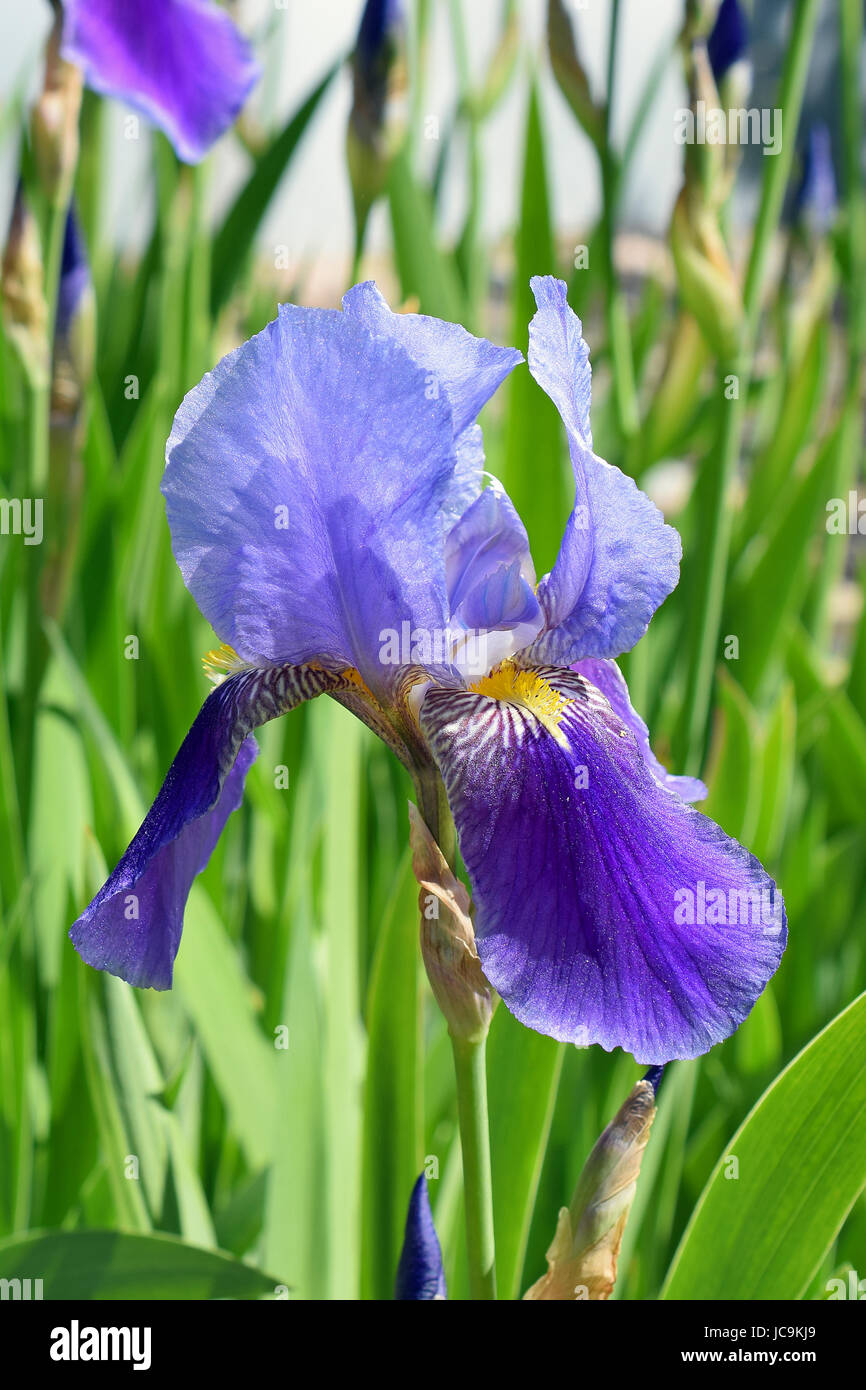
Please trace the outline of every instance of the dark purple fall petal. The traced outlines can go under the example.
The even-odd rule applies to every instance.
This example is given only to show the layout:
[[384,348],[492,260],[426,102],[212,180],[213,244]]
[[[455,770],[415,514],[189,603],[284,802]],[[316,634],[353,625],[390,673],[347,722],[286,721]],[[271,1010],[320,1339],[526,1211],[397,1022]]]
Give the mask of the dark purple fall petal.
[[250,47],[224,10],[207,0],[64,0],[63,57],[82,68],[88,85],[100,93],[127,102],[166,133],[181,160],[197,164],[220,135],[233,123],[261,72]]
[[650,772],[633,736],[590,683],[570,671],[541,669],[547,695],[566,697],[556,734],[519,698],[509,701],[467,691],[428,690],[421,712],[421,722],[443,776],[473,892],[478,948],[485,974],[520,1022],[550,1036],[584,1046],[621,1047],[648,1065],[701,1055],[742,1023],[780,962],[786,936],[782,898],[756,859],[711,821],[661,785]]
[[611,705],[614,712],[635,737],[638,748],[650,772],[660,784],[689,802],[705,799],[708,794],[706,785],[700,779],[669,774],[652,752],[647,726],[631,705],[627,684],[618,667],[614,661],[589,658],[573,665],[571,669],[583,676],[599,689]]
[[336,679],[322,671],[276,668],[269,670],[244,670],[225,679],[207,698],[180,749],[145,820],[110,877],[69,932],[80,956],[94,968],[106,970],[137,986],[168,990],[181,935],[184,909],[193,880],[206,865],[229,815],[241,804],[245,775],[258,752],[251,730],[336,684]]

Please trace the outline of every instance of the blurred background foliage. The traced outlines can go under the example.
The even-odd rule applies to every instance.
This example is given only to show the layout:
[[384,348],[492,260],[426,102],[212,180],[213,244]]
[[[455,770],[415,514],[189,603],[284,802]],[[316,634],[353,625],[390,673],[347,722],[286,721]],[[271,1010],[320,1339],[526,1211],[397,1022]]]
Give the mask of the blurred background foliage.
[[[105,103],[85,92],[74,200],[93,276],[50,368],[44,286],[61,266],[63,223],[41,201],[23,94],[5,101],[0,138],[18,151],[28,202],[7,242],[0,366],[0,469],[4,497],[46,496],[45,545],[0,537],[0,1239],[2,1274],[26,1251],[67,1295],[254,1296],[281,1284],[306,1297],[390,1297],[410,1186],[426,1164],[452,1297],[466,1291],[460,1167],[450,1047],[420,970],[416,890],[407,855],[407,780],[387,750],[326,699],[262,729],[245,802],[192,893],[172,993],[138,992],[82,966],[65,933],[127,844],[207,690],[199,658],[214,642],[176,572],[158,488],[171,419],[184,393],[229,349],[273,318],[279,298],[310,302],[310,266],[285,274],[259,231],[343,63],[318,81],[284,126],[240,122],[249,175],[215,225],[207,216],[208,166],[182,167],[161,135],[153,140],[154,218],[140,255],[117,255],[99,233]],[[468,59],[464,0],[416,0],[371,64],[347,53],[356,85],[346,151],[357,229],[354,260],[329,271],[336,291],[372,273],[392,299],[526,349],[531,273],[564,276],[592,350],[594,448],[648,489],[683,535],[683,580],[622,666],[663,761],[709,782],[708,812],[767,863],[786,895],[791,941],[780,970],[745,1026],[703,1060],[669,1067],[622,1252],[617,1298],[657,1298],[690,1214],[742,1120],[791,1058],[866,987],[866,629],[862,535],[828,531],[828,503],[861,485],[866,298],[861,88],[862,3],[811,1],[782,4],[783,58],[769,103],[785,111],[782,153],[760,160],[755,218],[736,219],[740,150],[690,144],[668,238],[638,237],[621,224],[622,193],[636,176],[641,127],[659,98],[661,62],[680,64],[691,98],[749,106],[749,47],[715,75],[704,48],[715,6],[687,0],[679,42],[653,65],[624,140],[613,141],[611,115],[630,5],[597,1],[610,34],[606,88],[590,83],[581,59],[581,6],[550,0],[544,43],[527,38],[519,0],[498,4],[499,38],[480,83]],[[544,1252],[588,1150],[639,1074],[631,1057],[562,1046],[523,1029],[501,1008],[490,1032],[489,1075],[500,1296],[515,1297],[544,1270]],[[837,1107],[801,1083],[785,1091],[748,1151],[795,1221],[811,1201],[823,1216],[769,1292],[819,1298],[834,1271],[866,1267],[865,1159],[850,1167],[851,1131],[830,1148],[818,1192],[785,1184]],[[487,457],[526,521],[539,574],[554,560],[573,491],[556,413],[522,367],[483,418]],[[603,207],[596,222],[564,230],[551,217],[553,158],[538,81],[550,71],[597,159]],[[481,133],[515,80],[527,86],[513,235],[490,244],[480,215],[498,168],[482,158]],[[426,118],[427,34],[438,11],[447,11],[460,96],[438,133],[433,175],[419,156]],[[799,120],[808,65],[837,42],[842,71],[833,93],[834,170],[822,135]],[[748,1252],[716,1221],[703,1256],[732,1298]],[[456,241],[440,232],[439,198],[453,160],[465,184],[464,222]],[[832,1037],[817,1076],[864,1046],[862,1008]],[[369,209],[387,214],[392,252],[364,249]],[[137,1238],[69,1247],[69,1234],[126,1231]]]

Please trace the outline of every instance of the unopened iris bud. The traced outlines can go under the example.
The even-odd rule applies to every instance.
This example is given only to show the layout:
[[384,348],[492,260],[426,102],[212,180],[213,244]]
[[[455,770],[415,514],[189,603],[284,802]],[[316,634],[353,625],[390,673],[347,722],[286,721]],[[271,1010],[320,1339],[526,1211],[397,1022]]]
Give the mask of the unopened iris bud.
[[32,386],[45,386],[48,380],[49,360],[47,337],[47,308],[44,292],[44,274],[38,225],[24,195],[23,186],[18,186],[2,266],[2,299],[4,328],[7,338],[14,344]]
[[741,290],[721,233],[718,212],[713,205],[705,201],[699,188],[690,187],[687,181],[676,203],[671,228],[671,245],[682,302],[698,322],[706,340],[721,361],[729,360],[735,353],[740,336],[743,314]]
[[423,1172],[414,1185],[410,1199],[403,1244],[395,1282],[395,1300],[434,1301],[447,1299],[447,1292],[441,1250],[433,1220],[426,1177]]
[[506,91],[516,67],[517,58],[520,50],[520,28],[515,0],[506,0],[500,36],[489,65],[482,87],[470,97],[473,115],[478,120],[484,120],[491,114]]
[[469,1042],[480,1041],[486,1036],[498,998],[483,974],[476,947],[468,894],[464,886],[456,878],[416,807],[409,803],[410,839],[413,870],[420,887],[419,902],[421,913],[421,952],[432,990],[453,1038]]
[[66,220],[55,324],[54,369],[52,392],[52,415],[55,424],[57,417],[73,420],[80,406],[83,391],[92,376],[95,347],[95,300],[85,245],[74,208],[70,206]]
[[745,59],[748,49],[748,26],[744,12],[739,0],[721,0],[714,24],[707,40],[707,49],[715,81],[718,87],[734,67]]
[[50,203],[56,207],[65,208],[71,193],[79,152],[79,121],[83,84],[82,74],[78,68],[61,57],[63,15],[57,5],[54,26],[47,45],[43,89],[34,107],[31,122],[33,148],[41,186]]
[[655,1098],[663,1068],[654,1066],[636,1086],[596,1143],[584,1167],[570,1207],[561,1209],[554,1239],[547,1252],[548,1270],[524,1295],[525,1300],[592,1301],[608,1299],[615,1285],[618,1258],[625,1226],[634,1197],[643,1154],[655,1114]]
[[550,59],[556,81],[582,127],[597,148],[601,148],[604,138],[604,111],[592,98],[588,78],[580,58],[570,17],[562,0],[548,0],[547,31]]
[[369,210],[385,188],[391,161],[405,138],[407,77],[406,64],[405,19],[402,0],[367,0],[362,16],[353,57],[353,99],[347,135],[347,153],[359,242],[362,238]]

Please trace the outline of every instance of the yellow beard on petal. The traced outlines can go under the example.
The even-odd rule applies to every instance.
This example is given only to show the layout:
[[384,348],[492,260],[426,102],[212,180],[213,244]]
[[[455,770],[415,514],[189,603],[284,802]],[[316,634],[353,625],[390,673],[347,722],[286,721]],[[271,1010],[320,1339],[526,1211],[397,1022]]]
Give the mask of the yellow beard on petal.
[[563,747],[569,747],[569,743],[561,728],[561,724],[564,713],[571,701],[555,689],[538,673],[520,668],[510,661],[503,661],[498,667],[469,687],[473,692],[501,701],[530,712]]
[[229,644],[222,643],[219,647],[211,650],[202,658],[202,662],[206,676],[213,684],[218,685],[230,674],[248,665]]

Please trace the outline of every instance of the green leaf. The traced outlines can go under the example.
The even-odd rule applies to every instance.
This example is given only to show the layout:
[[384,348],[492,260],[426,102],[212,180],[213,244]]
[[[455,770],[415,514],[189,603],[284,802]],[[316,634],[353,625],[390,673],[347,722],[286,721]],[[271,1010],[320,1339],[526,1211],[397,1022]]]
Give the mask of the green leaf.
[[[800,1299],[866,1181],[866,1071],[862,1063],[866,1039],[866,993],[821,1031],[770,1086],[727,1146],[693,1214],[669,1272],[661,1297],[668,1299],[713,1300],[736,1298],[741,1300]],[[730,1158],[737,1159],[738,1177],[731,1177]]]
[[269,204],[330,84],[344,63],[342,58],[332,66],[294,114],[285,127],[259,156],[248,180],[237,196],[214,240],[212,256],[211,311],[214,317],[227,301],[245,265],[256,234]]
[[[502,481],[527,527],[537,571],[540,575],[553,566],[575,494],[565,470],[562,423],[552,402],[532,378],[526,366],[519,365],[509,380],[504,469]],[[528,342],[528,326],[536,308],[529,282],[531,276],[557,273],[554,248],[544,140],[537,88],[532,84],[527,115],[520,217],[517,235],[515,284],[511,341],[525,352]]]
[[439,246],[435,231],[432,206],[427,191],[418,184],[412,169],[405,146],[393,159],[389,173],[388,189],[395,256],[403,298],[417,295],[421,311],[447,320],[463,322],[463,306],[459,278],[453,261]]
[[417,927],[418,889],[407,852],[397,877],[386,920],[379,935],[368,994],[368,1053],[364,1109],[362,1287],[363,1298],[390,1298],[402,1241],[410,1191],[419,1171],[421,1140],[419,1074],[419,961]]
[[[824,529],[826,499],[835,470],[840,435],[837,428],[823,443],[806,475],[788,487],[786,506],[780,510],[779,520],[759,559],[746,573],[738,573],[735,591],[726,613],[726,631],[738,635],[740,644],[739,679],[745,690],[751,693],[759,689],[764,676],[786,633],[785,620],[801,603],[809,578],[810,540]],[[761,603],[755,601],[755,595],[762,595]]]
[[273,1293],[278,1282],[261,1271],[225,1254],[199,1248],[167,1235],[140,1235],[110,1231],[37,1232],[0,1241],[0,1277],[7,1279],[41,1279],[44,1299],[105,1300],[195,1300],[259,1298]]
[[212,904],[200,886],[194,885],[186,907],[183,938],[175,967],[175,985],[190,1016],[212,1074],[251,1166],[257,1168],[269,1162],[274,1150],[274,1120],[277,1100],[275,1055],[260,1029],[253,1007],[252,988],[242,970],[238,956]]
[[731,835],[745,843],[749,843],[759,812],[761,760],[760,731],[757,716],[740,687],[723,669],[719,677],[719,700],[721,717],[711,751],[710,766],[707,776],[709,794],[701,809]]
[[500,1298],[518,1298],[529,1230],[560,1079],[564,1046],[521,1026],[501,1004],[495,1013],[488,1041],[488,1080],[497,1275]]

